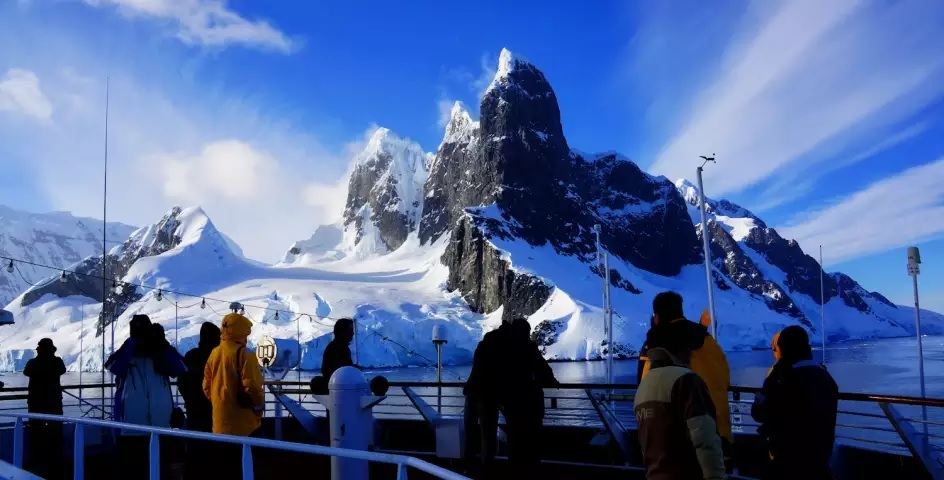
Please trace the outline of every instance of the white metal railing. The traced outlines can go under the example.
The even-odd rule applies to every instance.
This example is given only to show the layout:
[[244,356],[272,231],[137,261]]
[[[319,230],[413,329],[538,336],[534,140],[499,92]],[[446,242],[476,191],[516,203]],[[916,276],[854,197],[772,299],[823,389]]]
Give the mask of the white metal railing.
[[242,480],[252,480],[254,475],[251,447],[267,448],[304,454],[331,456],[397,465],[397,480],[407,480],[407,468],[411,467],[441,479],[450,480],[469,480],[467,477],[416,458],[408,456],[337,448],[265,439],[216,434],[138,425],[112,421],[54,415],[19,413],[0,413],[0,418],[11,418],[15,420],[13,452],[13,465],[18,468],[23,468],[24,446],[24,420],[50,421],[75,424],[73,449],[74,455],[73,480],[84,480],[85,439],[83,427],[90,426],[111,429],[128,430],[150,434],[149,453],[149,480],[160,480],[160,436],[237,444],[242,445]]

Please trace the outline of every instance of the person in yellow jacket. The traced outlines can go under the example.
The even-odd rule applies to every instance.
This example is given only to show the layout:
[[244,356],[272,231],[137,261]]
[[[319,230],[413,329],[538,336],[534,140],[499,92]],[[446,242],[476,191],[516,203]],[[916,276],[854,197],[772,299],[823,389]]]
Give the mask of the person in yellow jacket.
[[[718,432],[726,444],[726,450],[733,441],[730,419],[730,409],[728,395],[730,384],[730,371],[726,356],[717,341],[709,334],[706,323],[710,325],[710,317],[704,312],[699,324],[685,318],[682,305],[683,299],[678,293],[669,291],[658,294],[653,301],[653,326],[647,334],[646,348],[658,348],[664,342],[683,342],[692,352],[689,368],[698,374],[707,385],[715,410]],[[640,379],[644,378],[650,369],[649,361],[645,361]],[[639,361],[644,361],[642,355]]]
[[264,407],[263,377],[255,353],[246,349],[247,339],[251,331],[252,324],[246,317],[232,312],[224,317],[221,330],[221,344],[211,352],[206,364],[203,385],[203,391],[212,404],[212,433],[242,436],[256,435],[261,426]]

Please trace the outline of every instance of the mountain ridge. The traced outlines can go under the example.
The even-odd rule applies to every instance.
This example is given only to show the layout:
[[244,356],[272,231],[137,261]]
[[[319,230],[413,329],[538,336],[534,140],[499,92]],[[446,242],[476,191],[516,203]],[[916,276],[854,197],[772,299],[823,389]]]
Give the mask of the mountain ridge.
[[[152,288],[174,289],[196,295],[259,304],[250,309],[255,325],[250,345],[264,334],[300,340],[302,367],[317,369],[334,320],[346,315],[358,319],[362,366],[420,365],[420,351],[434,355],[428,335],[435,324],[444,326],[451,337],[446,362],[467,362],[483,332],[512,317],[525,316],[533,327],[533,336],[549,359],[598,359],[611,351],[619,357],[633,356],[647,332],[651,298],[663,290],[678,290],[685,298],[685,311],[695,318],[707,305],[697,190],[691,182],[652,175],[618,152],[584,153],[567,144],[555,91],[539,68],[503,49],[495,77],[481,99],[477,122],[462,103],[455,103],[436,153],[426,153],[418,144],[385,128],[377,129],[353,161],[344,211],[339,222],[317,227],[309,239],[295,242],[278,265],[267,266],[249,262],[199,208],[175,208],[153,225],[135,232],[105,259],[106,271],[118,274],[115,282],[144,283],[149,289],[114,289],[101,305],[101,281],[77,290],[68,285],[84,285],[79,274],[48,288],[24,292],[10,306],[25,322],[17,328],[22,334],[0,363],[15,367],[30,355],[29,345],[44,328],[53,332],[73,366],[95,367],[95,351],[72,342],[91,334],[75,324],[105,312],[94,333],[101,336],[110,325],[122,336],[132,313],[147,313],[169,330],[182,334],[181,345],[195,345],[200,321],[219,319],[199,306],[159,300]],[[913,335],[912,309],[892,303],[839,272],[826,272],[820,301],[820,265],[794,241],[786,239],[749,210],[726,200],[707,199],[719,341],[727,350],[765,347],[774,333],[787,325],[801,325],[819,338],[819,313],[826,312],[828,340]],[[603,282],[608,276],[614,312],[613,344],[607,344],[601,305]],[[944,316],[927,311],[926,333],[944,333]],[[102,257],[90,256],[77,265],[84,273],[102,272]],[[598,263],[598,252],[607,255],[608,272]]]

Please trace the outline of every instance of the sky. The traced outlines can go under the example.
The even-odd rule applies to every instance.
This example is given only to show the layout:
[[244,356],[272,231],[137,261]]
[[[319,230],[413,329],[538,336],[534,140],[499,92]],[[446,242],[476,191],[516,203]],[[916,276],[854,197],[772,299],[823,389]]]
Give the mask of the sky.
[[222,0],[0,0],[0,167],[0,204],[29,211],[63,210],[100,219],[103,215],[106,81],[108,85],[108,219],[136,225],[151,224],[174,205],[198,205],[253,258],[274,263],[295,240],[307,238],[319,224],[335,219],[343,206],[348,163],[374,129],[382,125],[434,152],[442,139],[444,123],[455,100],[471,106],[473,116],[503,47],[534,63],[545,73],[559,98],[563,126],[570,146],[585,151],[619,150],[654,175],[693,178],[699,155],[716,155],[717,163],[705,167],[705,191],[712,198],[727,198],[749,208],[816,257],[822,244],[826,269],[842,271],[899,303],[912,303],[904,248],[915,244],[923,250],[922,305],[944,312],[944,30],[944,4],[920,0],[877,2],[854,0],[766,2],[635,1],[567,2],[329,2]]

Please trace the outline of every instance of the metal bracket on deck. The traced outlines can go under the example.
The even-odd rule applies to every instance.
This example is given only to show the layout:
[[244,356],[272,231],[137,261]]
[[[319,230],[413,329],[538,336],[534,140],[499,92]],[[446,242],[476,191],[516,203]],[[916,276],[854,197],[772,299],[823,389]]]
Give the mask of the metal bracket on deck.
[[409,387],[402,387],[402,390],[414,406],[427,422],[436,427],[442,420],[442,416],[432,407]]
[[628,463],[632,457],[627,435],[626,429],[617,418],[614,412],[612,412],[607,404],[595,396],[590,389],[586,389],[586,394],[604,425],[611,438],[616,442],[624,456],[624,460]]
[[925,469],[934,480],[944,480],[944,457],[941,452],[931,448],[927,435],[917,432],[908,419],[903,416],[892,404],[881,402],[879,405],[914,457],[920,460]]
[[418,395],[409,387],[401,387],[404,393],[427,422],[433,427],[436,438],[436,453],[438,458],[462,458],[465,446],[464,424],[462,419],[444,417]]
[[287,409],[290,415],[294,417],[301,425],[305,431],[312,435],[318,435],[315,416],[294,399],[283,393],[274,385],[270,385],[269,389],[279,403]]

